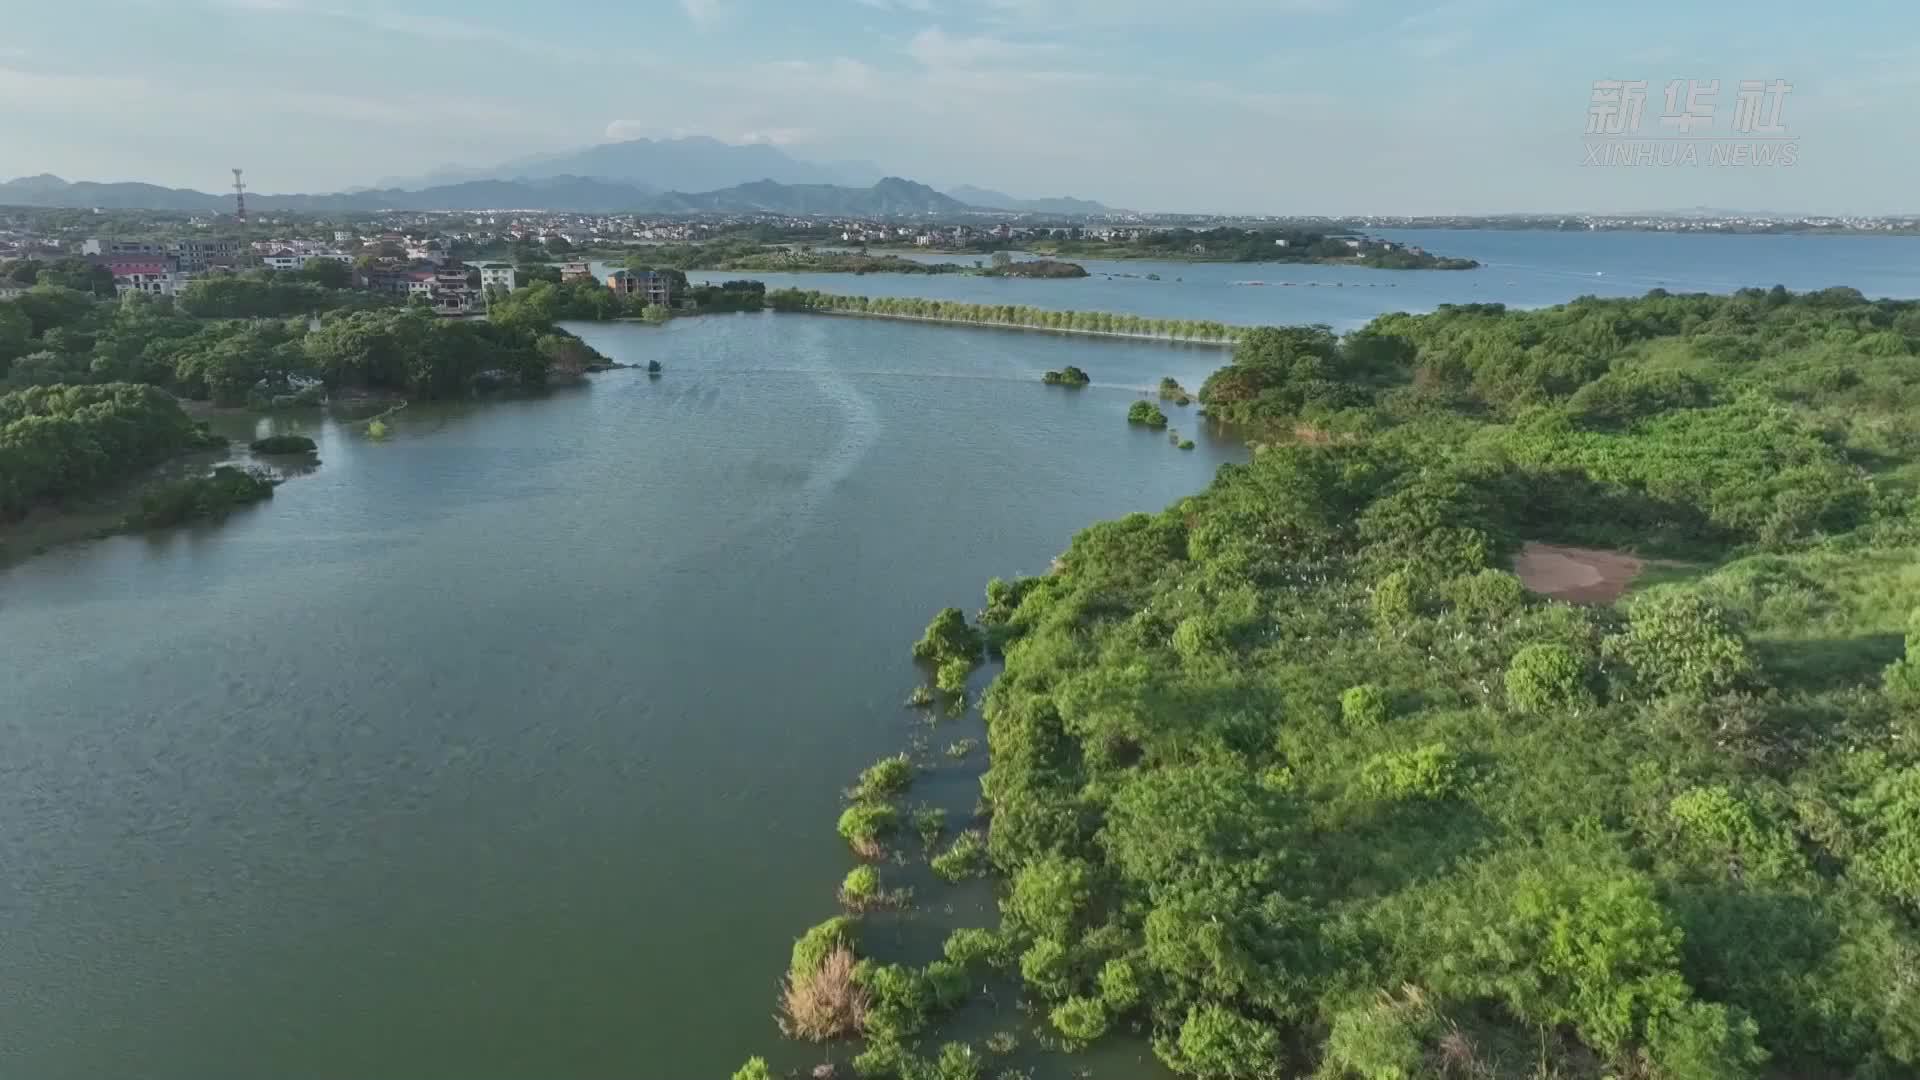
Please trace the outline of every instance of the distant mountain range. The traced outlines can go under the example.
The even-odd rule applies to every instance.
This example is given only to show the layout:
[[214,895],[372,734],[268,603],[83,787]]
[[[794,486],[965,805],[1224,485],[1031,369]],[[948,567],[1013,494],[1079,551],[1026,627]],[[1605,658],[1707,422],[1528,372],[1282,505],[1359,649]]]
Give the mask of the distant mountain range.
[[[923,184],[881,174],[877,166],[864,162],[811,163],[768,144],[733,145],[703,136],[660,140],[636,139],[514,160],[489,168],[445,167],[421,177],[383,180],[378,186],[330,194],[248,194],[252,210],[316,213],[502,209],[640,213],[745,212],[883,217],[951,214],[977,209],[1069,215],[1109,213],[1101,203],[1074,198],[1023,199],[983,188],[959,186],[944,194]],[[46,174],[0,183],[0,205],[71,208],[140,209],[200,213],[230,211],[232,196],[139,183],[71,182]]]
[[947,189],[947,194],[970,206],[1022,212],[1073,215],[1095,215],[1111,213],[1112,209],[1096,201],[1067,197],[1022,199],[989,189],[961,185]]
[[[520,209],[586,213],[687,213],[702,212],[889,217],[962,214],[972,207],[921,183],[894,177],[884,178],[867,188],[822,184],[785,184],[764,180],[703,192],[663,191],[647,186],[570,175],[534,180],[474,180],[416,190],[379,189],[333,194],[248,195],[249,208],[260,212],[351,213],[396,211]],[[48,174],[0,183],[0,205],[69,208],[143,209],[217,214],[232,210],[232,196],[138,183],[71,183]]]
[[871,186],[884,176],[878,167],[866,162],[815,163],[798,160],[771,144],[728,144],[706,136],[662,140],[638,139],[601,144],[567,152],[530,156],[483,168],[447,166],[420,177],[383,179],[377,186],[382,189],[414,189],[447,186],[478,180],[531,180],[582,177],[644,186],[656,190],[711,191],[762,180],[791,185]]

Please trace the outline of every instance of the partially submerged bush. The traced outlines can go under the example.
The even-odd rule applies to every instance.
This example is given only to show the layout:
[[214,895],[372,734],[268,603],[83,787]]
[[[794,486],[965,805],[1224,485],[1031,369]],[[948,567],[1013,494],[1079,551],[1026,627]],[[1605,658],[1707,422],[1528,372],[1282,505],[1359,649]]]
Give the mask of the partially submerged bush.
[[913,782],[915,770],[911,760],[907,754],[902,753],[882,759],[862,772],[853,795],[858,799],[872,800],[888,798],[905,792]]
[[883,895],[880,871],[872,865],[860,865],[851,870],[846,876],[839,891],[840,902],[851,911],[863,911],[878,904]]
[[1164,428],[1168,421],[1161,409],[1151,401],[1141,400],[1135,402],[1129,409],[1127,416],[1129,423],[1142,425],[1152,428]]
[[151,489],[142,496],[138,511],[129,517],[128,525],[141,528],[158,528],[197,520],[223,518],[236,507],[272,497],[275,483],[271,474],[263,470],[220,466],[210,475],[173,481]]
[[1067,365],[1061,370],[1048,370],[1042,376],[1043,383],[1050,385],[1059,385],[1073,387],[1084,387],[1090,383],[1090,376],[1083,370],[1073,365]]
[[773,1075],[765,1059],[756,1056],[749,1058],[747,1062],[733,1074],[732,1080],[773,1080]]
[[944,943],[943,952],[946,959],[964,967],[979,965],[1000,968],[1009,965],[1015,958],[1007,935],[995,930],[980,928],[961,928],[953,931]]
[[853,920],[844,916],[836,916],[812,927],[795,941],[790,958],[790,970],[799,973],[809,972],[819,967],[828,955],[837,949],[853,947]]
[[968,679],[977,661],[970,659],[954,657],[941,662],[936,673],[936,686],[940,691],[951,694],[958,694],[965,691]]
[[987,841],[979,831],[969,830],[958,835],[947,851],[931,860],[931,867],[936,875],[949,882],[954,882],[984,876],[991,868]]
[[838,834],[861,856],[871,858],[878,857],[885,849],[882,841],[897,828],[899,821],[898,811],[890,805],[862,802],[849,807],[842,814],[837,825]]
[[983,639],[980,632],[969,624],[964,613],[958,607],[949,607],[938,613],[913,648],[913,655],[916,659],[939,665],[954,659],[966,660],[970,665],[977,660],[983,649]]
[[318,445],[310,438],[298,435],[277,435],[252,441],[250,448],[255,454],[282,455],[308,453],[316,451]]
[[943,808],[923,806],[915,809],[912,816],[913,829],[919,834],[924,846],[930,849],[937,843],[945,828],[947,814]]
[[980,1080],[984,1073],[985,1063],[966,1043],[948,1043],[942,1045],[933,1066],[933,1080]]
[[1093,1042],[1106,1033],[1109,1020],[1104,1004],[1099,998],[1070,997],[1050,1012],[1049,1019],[1069,1044],[1078,1047]]
[[856,980],[857,961],[851,949],[841,945],[828,953],[816,968],[806,972],[797,968],[790,973],[783,987],[778,1020],[782,1033],[792,1038],[821,1042],[856,1035],[865,1030],[870,1006],[868,991]]

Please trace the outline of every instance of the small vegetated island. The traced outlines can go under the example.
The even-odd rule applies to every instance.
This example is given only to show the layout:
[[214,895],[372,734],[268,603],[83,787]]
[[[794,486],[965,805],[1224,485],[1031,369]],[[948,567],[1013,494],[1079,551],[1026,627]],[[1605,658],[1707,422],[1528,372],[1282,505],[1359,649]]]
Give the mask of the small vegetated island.
[[1058,385],[1076,388],[1084,387],[1090,384],[1091,379],[1087,372],[1074,365],[1067,365],[1063,370],[1049,370],[1043,373],[1042,382],[1048,385]]
[[[982,1056],[1016,1042],[1073,1047],[1139,1034],[1177,1072],[1194,1077],[1728,1079],[1920,1074],[1920,364],[1920,304],[1780,290],[1577,302],[1532,312],[1478,304],[1382,318],[1344,337],[1316,327],[1253,330],[1199,393],[1209,413],[1257,432],[1265,448],[1175,506],[1087,528],[1044,576],[991,583],[977,619],[943,611],[915,651],[953,695],[991,654],[1005,659],[982,700],[991,750],[979,816],[933,862],[946,880],[990,872],[999,884],[999,920],[952,933],[936,961],[904,963],[894,939],[847,915],[807,932],[794,949],[783,1011],[796,1038],[861,1038],[853,1064],[860,1076],[982,1076]],[[1631,550],[1678,560],[1619,602],[1551,602],[1509,571],[1527,540]],[[897,762],[863,776],[840,830],[861,857],[904,861],[899,803],[914,770]],[[970,1046],[951,1032],[981,1029],[982,985],[997,986],[993,1025],[1018,1031]]]

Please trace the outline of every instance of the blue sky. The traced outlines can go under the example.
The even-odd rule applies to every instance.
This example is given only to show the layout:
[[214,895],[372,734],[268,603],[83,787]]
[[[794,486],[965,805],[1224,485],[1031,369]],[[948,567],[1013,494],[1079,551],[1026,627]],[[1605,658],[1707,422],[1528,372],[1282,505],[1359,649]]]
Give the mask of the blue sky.
[[[1920,5],[1907,0],[1580,3],[1522,0],[548,0],[4,0],[0,50],[0,177],[53,171],[70,179],[135,179],[215,190],[238,164],[258,191],[331,190],[450,164],[478,165],[617,138],[689,134],[775,143],[802,159],[872,161],[885,171],[944,186],[966,182],[1026,195],[1072,194],[1137,208],[1295,213],[1405,213],[1655,209],[1698,205],[1794,211],[1919,212]],[[1718,79],[1719,134],[1726,135],[1739,80],[1789,81],[1781,119],[1799,147],[1794,167],[1597,167],[1584,164],[1583,137],[1595,79],[1647,79],[1644,133],[1657,135],[1670,79]]]

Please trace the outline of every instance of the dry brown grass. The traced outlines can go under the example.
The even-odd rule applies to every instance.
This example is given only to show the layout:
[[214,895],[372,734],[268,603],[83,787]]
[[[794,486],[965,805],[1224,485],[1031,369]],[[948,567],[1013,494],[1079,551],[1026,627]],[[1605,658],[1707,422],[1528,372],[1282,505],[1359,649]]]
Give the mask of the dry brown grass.
[[854,979],[856,960],[852,950],[843,946],[831,951],[813,973],[791,972],[783,984],[779,1013],[776,1018],[782,1033],[789,1037],[819,1042],[855,1035],[862,1031],[869,1002],[867,993]]

